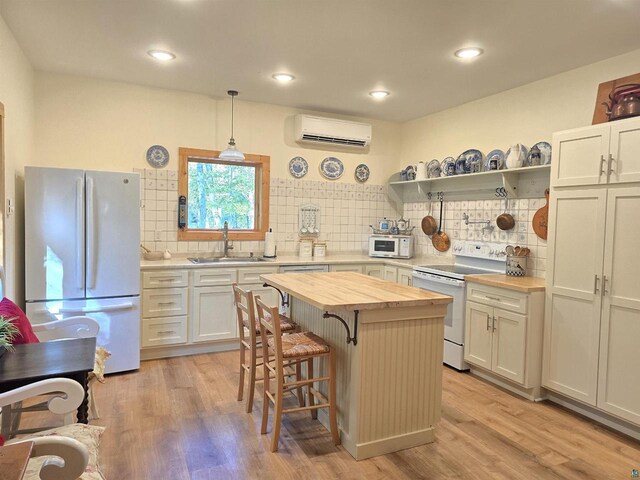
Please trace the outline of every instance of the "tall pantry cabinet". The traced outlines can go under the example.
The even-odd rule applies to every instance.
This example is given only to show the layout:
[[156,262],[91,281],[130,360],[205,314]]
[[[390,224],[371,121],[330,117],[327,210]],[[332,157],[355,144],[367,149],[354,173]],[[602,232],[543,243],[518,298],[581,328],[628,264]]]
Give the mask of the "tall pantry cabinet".
[[550,205],[543,359],[543,386],[640,426],[640,355],[638,351],[640,343],[640,118],[634,118],[554,134]]

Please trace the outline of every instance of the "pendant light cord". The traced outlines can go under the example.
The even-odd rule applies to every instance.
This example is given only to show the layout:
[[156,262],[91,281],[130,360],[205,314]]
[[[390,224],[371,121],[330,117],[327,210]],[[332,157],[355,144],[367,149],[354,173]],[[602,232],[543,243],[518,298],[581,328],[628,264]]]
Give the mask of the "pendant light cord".
[[231,136],[230,143],[234,145],[235,145],[234,134],[234,95],[231,95],[232,103],[232,121]]

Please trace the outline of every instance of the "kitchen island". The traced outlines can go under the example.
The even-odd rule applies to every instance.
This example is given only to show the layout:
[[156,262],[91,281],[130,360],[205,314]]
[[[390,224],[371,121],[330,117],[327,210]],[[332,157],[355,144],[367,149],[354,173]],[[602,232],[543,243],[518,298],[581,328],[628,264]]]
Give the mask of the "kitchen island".
[[[301,273],[266,274],[259,277],[268,285],[289,295],[292,319],[304,329],[322,337],[335,349],[337,362],[337,395],[338,421],[343,446],[358,460],[424,444],[433,441],[435,425],[440,417],[441,406],[444,317],[451,297],[351,272]],[[328,417],[320,411],[318,417],[323,424],[328,425]],[[324,373],[324,365],[316,364],[315,368]]]

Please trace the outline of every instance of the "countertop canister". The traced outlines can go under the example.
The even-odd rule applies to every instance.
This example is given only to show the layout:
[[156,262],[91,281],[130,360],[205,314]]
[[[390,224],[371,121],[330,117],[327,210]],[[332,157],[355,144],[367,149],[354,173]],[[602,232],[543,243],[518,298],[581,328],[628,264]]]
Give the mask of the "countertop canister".
[[317,258],[322,258],[326,256],[326,242],[315,242],[314,245],[313,252],[313,256]]
[[300,243],[299,248],[299,257],[304,258],[312,258],[313,248],[313,240],[301,239],[299,243]]

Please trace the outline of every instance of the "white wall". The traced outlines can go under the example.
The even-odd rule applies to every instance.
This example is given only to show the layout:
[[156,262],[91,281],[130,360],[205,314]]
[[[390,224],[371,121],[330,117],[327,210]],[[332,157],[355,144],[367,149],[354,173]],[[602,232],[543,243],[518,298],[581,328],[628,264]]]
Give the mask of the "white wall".
[[5,106],[5,196],[16,203],[16,214],[5,217],[5,248],[4,263],[6,271],[6,296],[18,302],[22,302],[24,281],[23,272],[23,251],[24,237],[22,200],[23,194],[23,166],[29,163],[33,150],[34,116],[34,71],[2,18],[0,18],[0,64],[2,71],[0,75],[0,100]]
[[541,140],[550,141],[554,131],[591,125],[598,85],[602,82],[640,72],[640,49],[626,54],[573,70],[409,122],[402,125],[401,136],[401,156],[394,162],[397,170],[421,160],[442,159],[450,155],[455,158],[466,149],[477,148],[485,154],[496,148],[506,150],[511,144],[522,143],[529,147]]
[[[225,149],[230,135],[230,100],[213,98],[202,95],[74,76],[38,72],[36,79],[36,135],[34,164],[116,170],[127,170],[146,167],[145,150],[153,144],[161,144],[168,148],[171,158],[168,168],[177,169],[178,147]],[[297,113],[310,113],[286,107],[239,101],[235,102],[235,137],[239,149],[246,153],[269,155],[271,159],[271,175],[275,177],[288,177],[288,161],[295,156],[303,156],[309,162],[310,171],[304,180],[319,180],[318,165],[325,156],[336,156],[345,163],[346,170],[339,182],[353,182],[355,166],[360,163],[367,163],[372,171],[370,181],[383,184],[394,169],[393,160],[399,146],[400,125],[394,123],[363,119],[353,119],[374,124],[374,142],[369,152],[359,154],[352,151],[332,151],[301,147],[292,141],[292,118]]]

